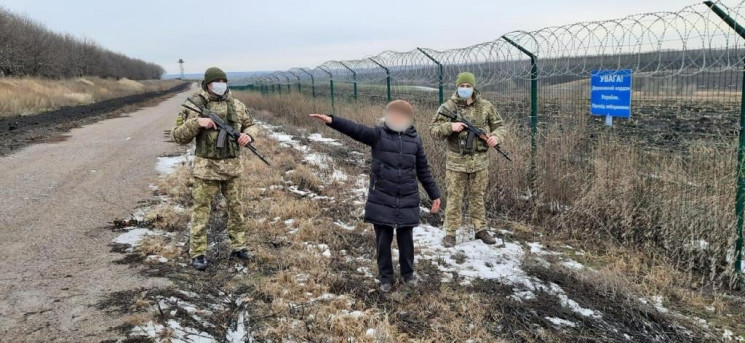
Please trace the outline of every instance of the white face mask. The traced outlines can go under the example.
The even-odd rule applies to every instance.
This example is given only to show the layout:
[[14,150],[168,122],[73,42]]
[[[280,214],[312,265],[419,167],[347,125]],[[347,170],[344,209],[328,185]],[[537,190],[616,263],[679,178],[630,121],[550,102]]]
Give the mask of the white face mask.
[[457,92],[460,98],[466,99],[471,97],[473,94],[473,88],[469,87],[458,87]]
[[226,82],[212,82],[211,85],[212,85],[211,92],[217,95],[222,96],[227,92],[228,86]]

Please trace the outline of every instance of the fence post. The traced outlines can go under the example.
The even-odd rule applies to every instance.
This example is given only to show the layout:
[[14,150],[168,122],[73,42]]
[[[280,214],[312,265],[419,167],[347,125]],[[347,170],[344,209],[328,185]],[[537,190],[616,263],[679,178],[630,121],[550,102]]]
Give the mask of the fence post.
[[357,75],[355,71],[344,63],[340,61],[339,62],[339,63],[352,73],[353,79],[353,95],[356,102],[358,99],[357,77]]
[[316,98],[315,85],[314,77],[313,74],[304,69],[299,69],[303,72],[309,75],[311,79],[311,83],[312,95],[313,98]]
[[330,97],[331,101],[332,111],[333,112],[335,108],[335,101],[334,86],[334,82],[332,73],[324,68],[319,66],[318,68],[328,74],[330,78],[329,82],[330,86]]
[[531,62],[531,118],[531,152],[530,163],[529,180],[531,188],[531,192],[535,190],[536,172],[537,134],[538,118],[538,76],[537,59],[536,55],[526,49],[510,39],[502,35],[503,39],[529,57]]
[[[735,270],[737,277],[737,282],[741,288],[745,287],[745,280],[743,279],[742,260],[743,236],[743,230],[745,210],[745,69],[744,67],[741,89],[741,104],[740,123],[738,153],[737,185],[735,210],[737,219],[736,234],[735,259]],[[716,4],[711,1],[705,1],[704,4],[708,7],[743,38],[745,38],[745,28],[723,10]],[[742,63],[745,65],[745,58]]]
[[298,93],[302,93],[301,84],[301,80],[299,76],[291,71],[289,71],[287,72],[297,78],[298,82],[297,84],[298,92]]
[[288,83],[287,85],[287,89],[288,93],[291,93],[291,82],[289,76],[285,75],[284,76],[286,79]]
[[390,72],[389,68],[386,67],[372,58],[369,58],[370,62],[371,61],[383,69],[386,73],[386,88],[387,100],[388,102],[392,101],[391,88],[391,79]]
[[281,96],[282,92],[282,89],[281,80],[278,76],[274,75],[272,77],[277,80],[277,86],[278,92]]
[[438,79],[439,83],[438,87],[439,91],[439,103],[442,104],[444,103],[444,99],[443,78],[444,78],[443,71],[443,65],[437,60],[421,48],[417,47],[417,51],[418,50],[437,65],[439,68],[439,74]]

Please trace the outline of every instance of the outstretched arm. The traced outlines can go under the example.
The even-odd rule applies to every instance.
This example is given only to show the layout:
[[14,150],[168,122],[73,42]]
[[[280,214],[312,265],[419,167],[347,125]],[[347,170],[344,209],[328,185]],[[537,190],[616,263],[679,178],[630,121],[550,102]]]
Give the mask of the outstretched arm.
[[362,143],[370,146],[375,144],[379,137],[379,131],[375,128],[363,125],[350,120],[348,120],[338,116],[329,116],[321,114],[309,114],[310,117],[323,121],[328,126]]

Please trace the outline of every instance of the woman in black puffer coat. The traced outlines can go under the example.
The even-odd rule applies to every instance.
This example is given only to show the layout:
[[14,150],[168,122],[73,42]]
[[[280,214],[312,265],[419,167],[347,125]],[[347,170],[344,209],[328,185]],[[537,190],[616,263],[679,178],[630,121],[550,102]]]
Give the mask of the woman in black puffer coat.
[[431,212],[436,213],[440,206],[440,192],[429,170],[421,139],[413,125],[413,108],[407,101],[395,100],[387,105],[383,124],[375,127],[368,127],[340,117],[315,114],[310,116],[323,121],[330,127],[354,139],[371,147],[372,157],[368,199],[366,203],[364,221],[374,224],[377,244],[377,259],[382,291],[390,291],[394,280],[391,256],[391,245],[395,229],[400,255],[400,267],[402,276],[407,284],[413,286],[418,282],[414,271],[414,249],[412,229],[419,224],[420,204],[418,181],[422,184],[428,195],[433,201]]

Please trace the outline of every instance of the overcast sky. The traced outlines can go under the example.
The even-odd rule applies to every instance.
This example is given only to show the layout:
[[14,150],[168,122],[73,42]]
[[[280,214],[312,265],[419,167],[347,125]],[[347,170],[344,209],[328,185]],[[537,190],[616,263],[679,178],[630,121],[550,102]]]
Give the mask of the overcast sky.
[[659,11],[673,11],[697,2],[686,0],[532,0],[528,1],[480,0],[388,0],[366,1],[342,0],[323,1],[299,0],[232,1],[152,0],[107,1],[97,0],[1,0],[0,5],[41,22],[53,30],[91,39],[112,50],[160,64],[170,73],[178,72],[177,59],[184,58],[186,73],[199,73],[213,64],[229,71],[259,71],[282,70],[300,66],[313,67],[327,60],[338,59],[357,59],[387,50],[410,50],[418,46],[441,50],[466,46],[495,39],[504,33],[515,30],[535,30],[543,27],[591,20],[615,18],[637,13]]

